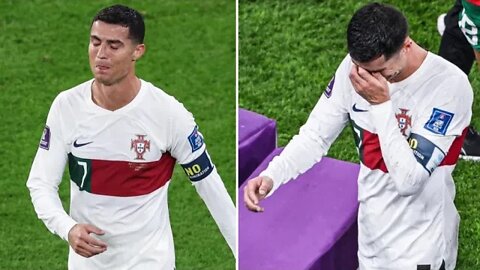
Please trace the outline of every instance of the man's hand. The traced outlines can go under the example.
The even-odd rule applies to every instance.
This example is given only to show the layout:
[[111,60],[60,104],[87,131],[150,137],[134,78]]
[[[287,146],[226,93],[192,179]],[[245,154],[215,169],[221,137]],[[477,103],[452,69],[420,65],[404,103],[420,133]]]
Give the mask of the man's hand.
[[356,92],[372,105],[380,104],[389,100],[390,100],[390,96],[389,91],[387,80],[378,72],[371,73],[368,71],[354,64],[353,63],[349,77]]
[[91,236],[90,237],[90,232],[98,235],[103,235],[104,231],[92,225],[88,224],[77,224],[68,232],[68,241],[70,245],[76,253],[84,257],[90,257],[106,251],[107,247],[106,243],[103,242]]
[[273,180],[268,177],[264,176],[259,176],[248,181],[248,182],[244,189],[244,201],[248,209],[252,211],[258,212],[262,212],[265,210],[259,206],[259,201],[265,198],[268,193],[270,192],[273,187]]

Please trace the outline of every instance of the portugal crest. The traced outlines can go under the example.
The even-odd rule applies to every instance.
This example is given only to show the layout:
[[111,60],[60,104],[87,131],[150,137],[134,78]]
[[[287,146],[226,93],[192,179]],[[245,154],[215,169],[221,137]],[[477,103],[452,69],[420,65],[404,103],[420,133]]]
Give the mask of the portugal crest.
[[131,150],[134,150],[136,154],[136,156],[135,160],[144,160],[143,156],[147,150],[150,151],[150,141],[145,139],[145,137],[148,135],[140,135],[136,134],[137,138],[131,140]]
[[411,117],[406,113],[410,110],[400,108],[400,113],[395,114],[398,124],[398,126],[403,135],[406,136],[406,132],[411,125]]

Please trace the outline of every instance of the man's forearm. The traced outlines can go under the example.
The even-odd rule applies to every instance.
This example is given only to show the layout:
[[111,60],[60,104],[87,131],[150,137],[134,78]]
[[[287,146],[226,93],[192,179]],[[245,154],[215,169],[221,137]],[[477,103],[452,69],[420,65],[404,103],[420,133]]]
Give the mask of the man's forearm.
[[42,220],[50,231],[59,235],[63,240],[68,240],[68,233],[70,230],[76,223],[65,211],[60,200],[57,189],[42,182],[42,180],[34,176],[28,179],[27,186],[30,191],[31,199],[38,217]]
[[68,240],[68,232],[76,223],[66,212],[64,209],[58,193],[58,185],[60,184],[66,159],[62,152],[55,154],[39,149],[32,165],[27,184],[34,207],[38,217],[43,221],[48,229],[53,233],[58,234],[63,240]]
[[208,176],[199,182],[195,182],[194,185],[198,193],[205,203],[231,250],[235,257],[237,256],[236,251],[236,234],[237,230],[236,213],[236,208],[215,168]]
[[390,176],[394,183],[400,195],[411,195],[420,190],[430,175],[426,170],[416,159],[405,137],[401,134],[396,121],[395,122],[391,100],[381,104],[372,106],[371,114],[379,137],[380,145],[383,157]]

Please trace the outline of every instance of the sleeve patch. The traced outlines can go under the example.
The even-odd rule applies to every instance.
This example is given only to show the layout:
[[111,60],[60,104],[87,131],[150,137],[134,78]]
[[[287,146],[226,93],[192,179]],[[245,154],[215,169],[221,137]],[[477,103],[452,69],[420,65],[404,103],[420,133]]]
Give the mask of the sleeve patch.
[[455,114],[435,108],[434,107],[432,114],[427,122],[424,127],[426,129],[436,134],[438,134],[445,135],[448,127],[454,115]]
[[333,91],[333,88],[335,80],[335,75],[334,75],[327,86],[324,92],[325,96],[328,98],[330,98]]
[[40,142],[39,147],[46,150],[49,150],[50,140],[51,134],[49,126],[46,125],[43,131],[43,133]]
[[199,181],[203,179],[209,175],[212,171],[213,170],[213,166],[208,156],[206,151],[205,150],[202,154],[193,161],[187,164],[181,164],[185,172],[191,181],[194,182]]
[[201,135],[198,131],[198,126],[195,126],[192,132],[188,137],[188,140],[192,149],[192,153],[199,149],[203,146],[203,139]]
[[433,143],[424,137],[420,135],[412,133],[408,140],[410,146],[413,151],[413,153],[416,158],[418,163],[419,163],[427,170],[430,175],[437,166],[441,163],[445,156],[445,153],[440,149]]

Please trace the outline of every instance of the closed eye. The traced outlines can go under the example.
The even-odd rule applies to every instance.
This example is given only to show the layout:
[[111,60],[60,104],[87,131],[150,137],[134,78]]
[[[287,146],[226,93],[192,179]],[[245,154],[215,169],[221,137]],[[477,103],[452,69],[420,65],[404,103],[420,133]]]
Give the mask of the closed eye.
[[108,40],[107,42],[110,46],[111,49],[116,50],[123,46],[123,43],[119,41],[113,40],[115,41],[112,41]]
[[95,36],[91,36],[90,39],[90,43],[94,46],[99,46],[101,44],[101,40]]

